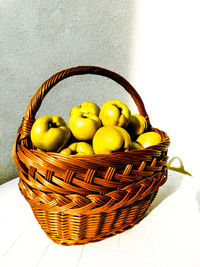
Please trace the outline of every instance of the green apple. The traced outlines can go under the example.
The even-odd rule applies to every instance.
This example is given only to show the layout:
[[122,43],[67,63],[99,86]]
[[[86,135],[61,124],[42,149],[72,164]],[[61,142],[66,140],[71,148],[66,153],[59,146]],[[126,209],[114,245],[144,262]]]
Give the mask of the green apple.
[[144,148],[155,145],[159,144],[162,140],[161,136],[158,133],[154,132],[146,132],[142,134],[137,138],[136,142],[138,143]]
[[86,142],[75,142],[71,144],[68,147],[63,149],[60,153],[66,155],[90,155],[94,154],[94,152],[92,146]]
[[108,154],[113,152],[126,151],[130,150],[131,146],[131,140],[130,136],[127,131],[123,128],[118,126],[104,126],[100,128],[99,128],[95,134],[93,140],[93,149],[96,155],[97,154]]
[[104,103],[100,110],[99,117],[101,119],[103,126],[116,126],[125,127],[128,125],[131,115],[131,113],[127,105],[121,101],[119,100],[111,100]]
[[94,114],[90,113],[86,113],[82,112],[80,110],[75,113],[72,112],[69,119],[69,127],[74,137],[78,140],[84,141],[91,140],[96,132],[101,126],[101,122],[98,116]]
[[31,129],[30,137],[32,142],[35,147],[43,151],[47,151],[58,152],[66,145],[71,135],[70,129],[68,127],[64,119],[58,116],[51,116],[45,115],[47,116],[42,116],[35,121]]

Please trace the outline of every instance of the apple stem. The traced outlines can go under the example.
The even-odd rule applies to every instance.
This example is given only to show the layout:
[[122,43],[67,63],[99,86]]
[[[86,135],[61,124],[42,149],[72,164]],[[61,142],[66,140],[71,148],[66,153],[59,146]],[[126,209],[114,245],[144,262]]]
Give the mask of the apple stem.
[[49,128],[57,128],[57,127],[56,123],[50,122],[48,125]]

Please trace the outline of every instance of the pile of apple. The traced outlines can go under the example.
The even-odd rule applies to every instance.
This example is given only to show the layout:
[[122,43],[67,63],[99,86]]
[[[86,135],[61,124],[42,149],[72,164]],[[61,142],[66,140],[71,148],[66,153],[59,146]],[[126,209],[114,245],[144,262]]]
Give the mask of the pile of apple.
[[145,148],[149,146],[155,145],[161,142],[161,137],[157,132],[147,131],[147,123],[145,118],[138,114],[131,114],[130,110],[126,104],[119,100],[111,100],[104,103],[101,108],[95,103],[86,101],[79,106],[76,106],[71,109],[68,126],[64,119],[59,116],[42,116],[35,121],[32,127],[30,136],[33,146],[39,150],[47,152],[58,152],[65,155],[82,155],[103,154],[107,154],[115,152],[124,152],[126,151]]

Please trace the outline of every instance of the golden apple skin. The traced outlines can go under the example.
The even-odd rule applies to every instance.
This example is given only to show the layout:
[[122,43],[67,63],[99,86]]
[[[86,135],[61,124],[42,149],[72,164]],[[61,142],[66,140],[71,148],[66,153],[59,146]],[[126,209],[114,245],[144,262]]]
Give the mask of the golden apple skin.
[[127,132],[128,131],[132,138],[133,137],[137,135],[140,135],[146,131],[147,127],[147,122],[145,118],[141,115],[137,114],[132,114],[128,125],[126,128]]
[[130,110],[126,104],[119,100],[111,100],[104,103],[100,110],[99,117],[102,122],[103,126],[116,126],[125,127],[128,125],[131,115],[131,114]]
[[70,116],[77,114],[86,114],[88,113],[93,114],[97,116],[99,116],[100,109],[98,105],[95,103],[87,101],[83,102],[80,106],[81,107],[76,106],[71,109]]
[[122,151],[126,151],[130,150],[131,146],[131,140],[130,136],[126,130],[118,126],[104,126],[100,128],[99,128],[94,136],[93,141],[93,149],[96,155],[97,154],[108,154],[113,152]]
[[133,141],[131,145],[131,150],[140,150],[144,148],[138,143]]
[[138,143],[144,148],[155,145],[159,144],[162,140],[161,136],[158,133],[154,132],[146,132],[142,134],[137,138],[136,142]]
[[59,153],[63,154],[68,155],[93,155],[94,153],[92,146],[86,142],[75,142],[71,144],[66,148],[64,149]]
[[60,154],[67,155],[71,155],[72,153],[72,152],[68,147],[63,149],[60,151]]
[[84,141],[91,140],[96,132],[101,126],[101,122],[99,118],[99,117],[94,114],[89,113],[85,113],[77,112],[76,114],[72,114],[69,119],[69,127],[74,137],[78,140]]
[[100,109],[98,105],[95,103],[87,101],[86,101],[82,103],[80,107],[82,112],[85,113],[91,113],[97,116],[99,116]]
[[71,135],[70,129],[68,127],[64,119],[58,116],[50,116],[46,115],[39,118],[35,121],[32,127],[30,135],[31,139],[32,142],[35,147],[43,151],[50,152],[58,152],[65,146],[69,139]]

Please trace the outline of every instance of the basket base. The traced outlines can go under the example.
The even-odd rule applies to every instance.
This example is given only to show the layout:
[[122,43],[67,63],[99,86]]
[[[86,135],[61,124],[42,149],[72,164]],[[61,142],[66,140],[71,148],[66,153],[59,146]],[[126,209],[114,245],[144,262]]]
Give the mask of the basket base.
[[75,245],[81,245],[94,242],[97,242],[123,232],[131,228],[136,224],[140,222],[145,216],[146,212],[156,195],[157,191],[152,194],[147,196],[143,199],[134,203],[134,204],[121,208],[110,213],[103,212],[99,214],[87,215],[79,215],[77,216],[65,214],[50,213],[46,211],[37,210],[33,205],[32,209],[34,214],[38,222],[45,233],[54,243],[59,244],[64,246]]
[[130,229],[135,225],[141,221],[144,217],[144,216],[137,221],[131,224],[126,225],[122,228],[111,233],[106,235],[99,235],[99,236],[89,240],[88,239],[76,240],[60,240],[60,238],[57,238],[48,233],[46,233],[47,237],[53,241],[54,243],[65,246],[76,245],[82,245],[90,243],[93,243],[104,240],[105,239],[121,233]]

